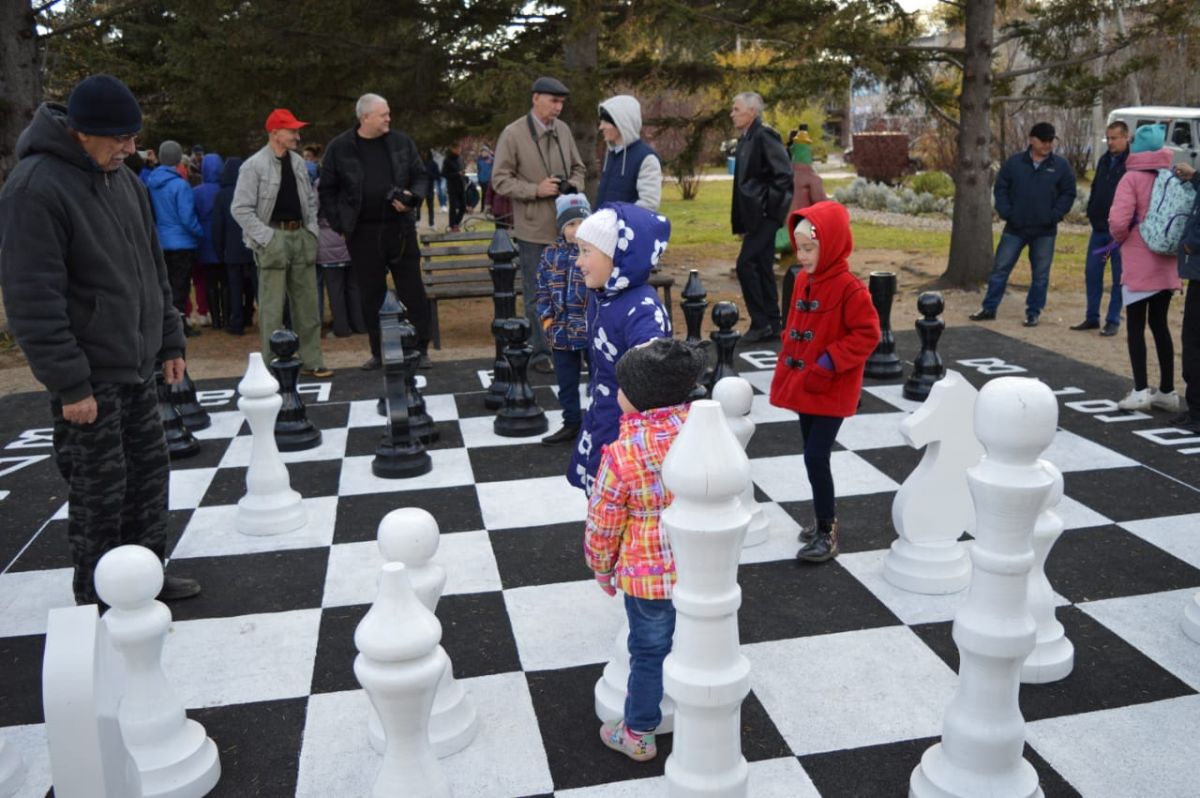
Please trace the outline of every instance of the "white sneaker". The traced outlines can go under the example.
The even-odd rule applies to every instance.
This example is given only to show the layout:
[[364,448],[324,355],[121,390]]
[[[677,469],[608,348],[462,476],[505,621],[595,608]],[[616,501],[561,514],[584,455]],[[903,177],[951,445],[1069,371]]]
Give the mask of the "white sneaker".
[[1180,396],[1174,391],[1164,393],[1156,390],[1150,404],[1153,408],[1171,412],[1179,412],[1181,405]]
[[1152,405],[1154,398],[1152,389],[1149,388],[1141,390],[1131,390],[1128,395],[1117,403],[1120,410],[1135,411],[1149,409]]

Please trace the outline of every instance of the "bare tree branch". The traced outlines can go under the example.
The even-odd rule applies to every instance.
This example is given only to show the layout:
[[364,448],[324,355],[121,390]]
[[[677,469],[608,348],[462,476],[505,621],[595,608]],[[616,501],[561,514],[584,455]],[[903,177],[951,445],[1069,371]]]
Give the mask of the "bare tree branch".
[[934,112],[941,119],[956,129],[960,127],[959,121],[950,116],[941,109],[937,103],[929,94],[926,87],[923,82],[917,82],[918,89],[928,108]]
[[1133,42],[1121,42],[1103,50],[1074,58],[998,73],[993,76],[994,81],[1000,81],[1057,68],[1077,65],[1108,56],[1128,47]]
[[906,45],[893,45],[887,49],[898,52],[919,52],[944,53],[954,55],[966,55],[968,50],[964,47],[938,46]]
[[64,0],[49,0],[37,8],[32,10],[32,12],[35,16],[43,13]]
[[118,5],[103,13],[63,25],[39,36],[40,40],[67,33],[93,25],[98,22],[115,17],[144,5],[148,4],[149,0],[130,0],[128,2]]

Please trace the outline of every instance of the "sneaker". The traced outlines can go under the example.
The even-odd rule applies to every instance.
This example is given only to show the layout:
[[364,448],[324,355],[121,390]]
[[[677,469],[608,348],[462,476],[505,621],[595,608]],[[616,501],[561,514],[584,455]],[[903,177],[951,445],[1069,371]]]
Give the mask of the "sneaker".
[[1030,328],[1038,326],[1039,322],[1039,314],[1028,313],[1023,323],[1023,326]]
[[1098,320],[1086,320],[1078,324],[1070,326],[1069,330],[1078,331],[1083,331],[1099,329],[1100,328],[1100,324]]
[[303,369],[300,373],[304,376],[320,378],[325,378],[332,377],[334,373],[332,370],[324,367],[320,367],[312,369]]
[[1105,337],[1111,337],[1116,335],[1119,330],[1119,324],[1108,322],[1107,321],[1099,334]]
[[988,310],[984,308],[980,308],[977,312],[970,314],[968,318],[973,321],[990,321],[996,319],[996,312],[993,310]]
[[1174,390],[1167,392],[1155,391],[1150,402],[1152,408],[1174,413],[1178,413],[1181,407],[1181,400],[1178,394]]
[[1177,428],[1190,432],[1200,433],[1200,417],[1193,417],[1190,411],[1185,411],[1171,418],[1168,423]]
[[634,761],[643,762],[654,758],[657,753],[655,734],[651,732],[638,734],[626,729],[623,720],[614,722],[606,723],[601,726],[600,733],[601,740],[609,748],[624,754]]
[[1153,393],[1151,389],[1147,388],[1142,390],[1131,390],[1129,394],[1117,403],[1119,409],[1129,411],[1137,411],[1149,409],[1153,401]]
[[193,597],[201,593],[201,588],[197,580],[180,576],[164,575],[163,587],[156,598],[161,601],[175,601]]

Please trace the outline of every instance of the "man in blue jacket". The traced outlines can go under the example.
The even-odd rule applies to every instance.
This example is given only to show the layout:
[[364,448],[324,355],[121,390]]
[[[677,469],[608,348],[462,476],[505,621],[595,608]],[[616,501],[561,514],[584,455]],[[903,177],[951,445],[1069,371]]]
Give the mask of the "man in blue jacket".
[[994,320],[1011,272],[1024,248],[1028,247],[1032,274],[1031,286],[1027,294],[1025,327],[1036,327],[1045,304],[1058,224],[1072,208],[1076,194],[1075,176],[1069,162],[1054,153],[1055,128],[1047,122],[1039,122],[1031,128],[1027,149],[1010,157],[1000,170],[994,188],[995,211],[1006,224],[996,251],[993,268],[981,309],[968,317],[975,321]]
[[[1121,275],[1121,256],[1119,248],[1109,249],[1114,246],[1108,223],[1108,216],[1117,186],[1125,172],[1125,161],[1129,152],[1130,135],[1127,123],[1117,120],[1106,128],[1107,150],[1099,160],[1088,200],[1087,215],[1093,229],[1088,244],[1085,270],[1086,310],[1084,321],[1070,328],[1078,331],[1100,329],[1101,336],[1114,336],[1119,330],[1122,306]],[[1111,291],[1104,327],[1100,327],[1099,312],[1102,298],[1105,267],[1110,261],[1112,269]]]
[[153,170],[146,183],[149,190],[161,246],[166,263],[174,304],[184,319],[184,331],[186,335],[198,335],[200,331],[187,324],[186,304],[190,290],[192,269],[203,233],[195,208],[193,188],[176,170],[182,159],[182,148],[176,141],[163,141],[159,148],[159,166]]
[[1189,432],[1200,434],[1200,173],[1186,163],[1175,164],[1175,172],[1181,179],[1190,180],[1197,189],[1197,197],[1185,228],[1179,251],[1179,276],[1187,282],[1182,328],[1182,372],[1186,387],[1185,397],[1189,408],[1171,420],[1172,424]]

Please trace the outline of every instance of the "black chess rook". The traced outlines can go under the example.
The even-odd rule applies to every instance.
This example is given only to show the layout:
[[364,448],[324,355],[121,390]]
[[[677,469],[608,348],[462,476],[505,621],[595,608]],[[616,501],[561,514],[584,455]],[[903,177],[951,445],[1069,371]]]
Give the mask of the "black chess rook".
[[895,379],[903,376],[903,364],[895,353],[895,340],[890,318],[892,308],[897,289],[897,275],[892,272],[870,272],[868,285],[873,304],[879,317],[881,334],[879,343],[866,362],[864,376],[874,379]]
[[185,368],[184,375],[180,382],[170,386],[173,401],[185,425],[189,431],[198,431],[208,428],[212,423],[207,411],[198,403],[195,386]]
[[[495,352],[492,381],[484,398],[485,405],[488,409],[497,410],[504,406],[511,374],[504,352],[503,322],[516,316],[515,282],[517,267],[514,262],[519,253],[505,229],[496,229],[487,253],[491,263],[489,271],[493,284],[494,315],[491,330],[495,343]],[[524,286],[527,301],[531,301],[534,286]]]
[[290,329],[277,329],[269,337],[269,346],[273,355],[269,368],[280,387],[281,406],[275,422],[274,431],[277,446],[280,451],[300,451],[315,448],[321,444],[323,433],[308,419],[306,408],[298,389],[298,384],[301,362],[296,355],[298,351],[298,335]]
[[172,460],[183,459],[197,454],[200,450],[200,443],[187,428],[175,404],[171,386],[166,382],[161,362],[156,364],[157,397],[169,454]]
[[[406,317],[406,310],[390,289],[380,310],[381,347],[386,402],[388,413],[386,426],[372,462],[372,473],[380,478],[399,479],[416,477],[432,471],[432,461],[419,436],[414,433],[409,405],[408,380],[414,380],[420,356],[416,346],[416,330]],[[407,350],[404,345],[406,341],[410,343]]]
[[544,412],[537,403],[532,387],[528,384],[527,371],[533,348],[528,345],[529,324],[526,318],[510,318],[503,321],[500,328],[506,344],[504,354],[508,362],[510,378],[503,407],[498,411],[494,423],[494,430],[497,435],[508,437],[526,437],[544,434],[548,429],[548,421]]
[[903,388],[903,398],[915,401],[924,401],[928,396],[933,384],[945,376],[946,370],[937,351],[938,342],[945,327],[945,322],[938,317],[944,312],[944,299],[939,292],[925,292],[918,297],[918,311],[924,316],[915,323],[922,348],[913,363],[913,370]]

